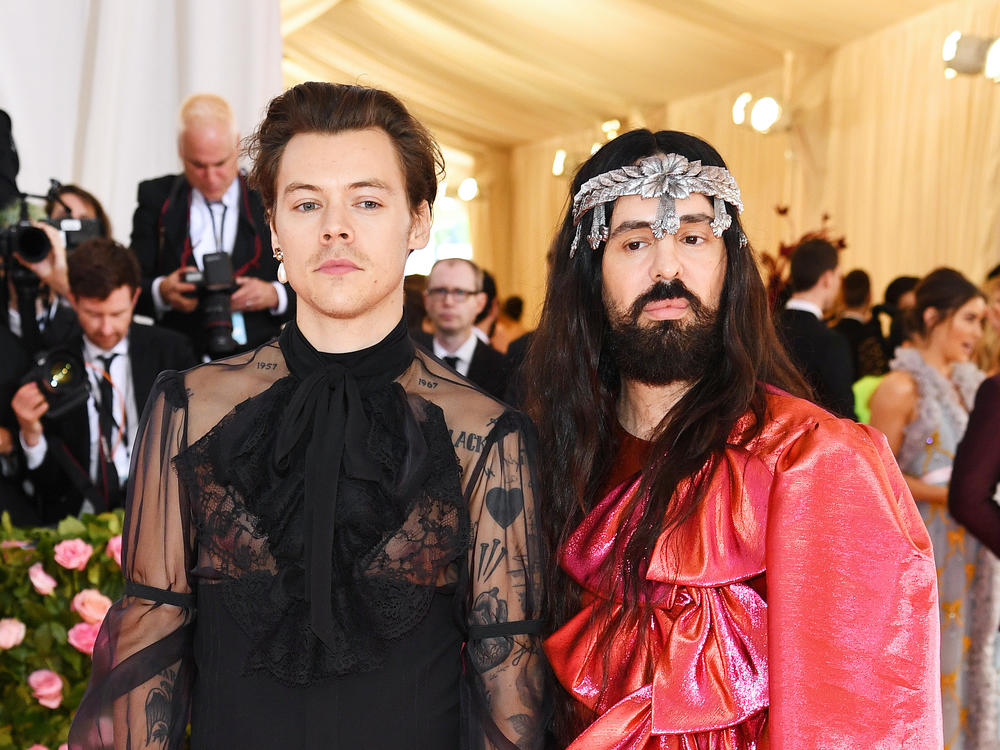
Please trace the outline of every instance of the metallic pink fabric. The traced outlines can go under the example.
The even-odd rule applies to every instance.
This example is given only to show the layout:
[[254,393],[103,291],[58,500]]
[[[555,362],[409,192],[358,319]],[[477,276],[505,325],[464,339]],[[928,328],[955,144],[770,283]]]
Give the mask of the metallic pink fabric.
[[[599,717],[571,746],[572,750],[815,750],[819,748],[940,748],[942,744],[938,664],[938,623],[935,572],[929,537],[883,437],[872,429],[833,417],[807,402],[773,391],[769,396],[770,419],[763,433],[745,448],[729,448],[698,512],[673,534],[661,537],[650,559],[644,596],[653,606],[652,615],[631,637],[610,642],[603,636],[597,601],[621,601],[620,565],[613,559],[612,540],[627,523],[615,491],[594,507],[561,552],[561,565],[588,592],[581,612],[545,642],[546,651],[560,683]],[[750,581],[766,571],[766,603]]]

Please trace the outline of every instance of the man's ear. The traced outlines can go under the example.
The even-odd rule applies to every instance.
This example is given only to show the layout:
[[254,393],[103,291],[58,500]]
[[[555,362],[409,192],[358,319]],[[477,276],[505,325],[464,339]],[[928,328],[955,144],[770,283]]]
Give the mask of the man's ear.
[[276,248],[280,248],[280,245],[275,224],[274,211],[272,210],[268,210],[268,225],[270,232],[272,252]]
[[411,215],[411,224],[408,239],[408,249],[412,250],[424,248],[429,243],[432,218],[430,207],[427,201],[424,199]]
[[479,302],[477,303],[476,316],[477,318],[485,308],[487,303],[487,295],[485,292],[479,291],[476,296],[479,298]]

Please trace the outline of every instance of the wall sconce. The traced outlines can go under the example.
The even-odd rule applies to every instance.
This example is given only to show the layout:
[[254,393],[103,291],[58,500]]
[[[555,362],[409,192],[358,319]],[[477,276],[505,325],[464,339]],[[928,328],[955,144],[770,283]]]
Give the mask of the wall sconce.
[[463,180],[458,187],[457,194],[459,198],[464,201],[470,201],[478,195],[479,191],[477,180],[473,177],[468,177]]
[[759,97],[755,101],[752,94],[748,92],[743,92],[736,99],[732,108],[732,118],[735,125],[748,125],[761,134],[770,132],[774,129],[780,129],[783,121],[784,110],[778,100],[770,96]]
[[953,79],[959,74],[976,75],[982,74],[996,82],[1000,82],[1000,39],[964,35],[956,30],[946,37],[942,49],[942,58],[945,64],[945,78]]

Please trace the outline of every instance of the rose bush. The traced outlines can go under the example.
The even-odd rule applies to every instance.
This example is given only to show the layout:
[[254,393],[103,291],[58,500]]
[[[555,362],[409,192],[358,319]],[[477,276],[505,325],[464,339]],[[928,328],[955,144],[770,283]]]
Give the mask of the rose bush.
[[56,528],[14,528],[5,512],[0,519],[0,662],[0,750],[22,750],[33,747],[60,748],[65,744],[71,718],[78,706],[90,674],[92,652],[101,621],[113,601],[120,597],[124,586],[120,567],[122,511],[64,519]]

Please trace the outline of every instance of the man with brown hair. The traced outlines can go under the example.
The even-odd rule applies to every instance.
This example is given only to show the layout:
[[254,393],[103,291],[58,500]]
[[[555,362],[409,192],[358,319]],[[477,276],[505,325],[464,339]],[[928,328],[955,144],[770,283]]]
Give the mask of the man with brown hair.
[[123,747],[130,738],[157,738],[165,748],[181,748],[190,716],[192,748],[363,748],[369,750],[539,747],[542,739],[541,565],[534,493],[530,423],[413,346],[403,316],[403,275],[407,254],[427,243],[441,154],[429,134],[391,93],[357,86],[306,82],[274,99],[252,140],[253,183],[263,196],[279,269],[297,295],[296,317],[276,339],[251,352],[162,377],[150,401],[129,493],[123,554],[126,594],[110,611],[95,652],[93,677],[70,734],[70,748]]
[[98,511],[121,506],[139,419],[155,379],[163,369],[185,369],[196,362],[186,338],[171,331],[134,323],[132,318],[140,283],[139,266],[132,252],[110,239],[98,238],[84,242],[68,258],[69,298],[80,326],[80,334],[67,344],[67,349],[83,359],[89,382],[89,395],[85,401],[54,418],[45,417],[51,406],[35,379],[19,388],[10,402],[20,426],[20,442],[35,490],[40,515],[47,524],[83,510]]

